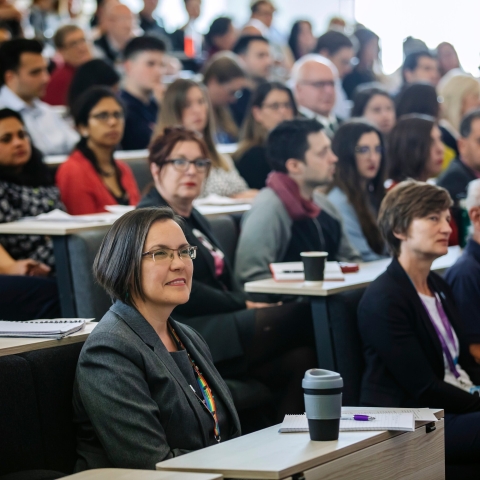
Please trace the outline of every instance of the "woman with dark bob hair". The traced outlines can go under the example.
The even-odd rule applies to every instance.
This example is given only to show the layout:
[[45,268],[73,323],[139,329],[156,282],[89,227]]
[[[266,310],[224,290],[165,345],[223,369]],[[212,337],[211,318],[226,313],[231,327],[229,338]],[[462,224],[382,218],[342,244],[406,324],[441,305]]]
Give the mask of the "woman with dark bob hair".
[[266,157],[266,142],[269,132],[284,120],[292,120],[297,114],[297,110],[291,89],[279,82],[265,82],[255,90],[250,101],[245,120],[242,128],[239,147],[233,157],[239,172],[247,182],[250,188],[261,189],[265,187],[266,179],[271,170]]
[[389,93],[380,84],[374,83],[359,85],[355,92],[351,114],[352,118],[359,117],[363,117],[375,125],[385,135],[389,134],[395,124],[396,119],[395,114],[395,105]]
[[480,367],[470,354],[462,332],[462,323],[449,286],[439,275],[431,271],[432,261],[448,253],[448,242],[451,229],[449,224],[452,201],[446,190],[426,183],[409,180],[396,185],[384,198],[379,213],[379,227],[394,257],[386,271],[370,284],[361,300],[358,311],[358,321],[366,365],[362,381],[360,401],[362,405],[386,407],[420,407],[441,408],[445,410],[445,449],[447,462],[476,462],[476,477],[480,455],[480,399],[473,386],[480,384]]
[[328,195],[329,200],[335,205],[342,217],[346,233],[351,243],[360,253],[364,262],[381,259],[386,256],[384,243],[377,225],[376,218],[384,193],[385,158],[382,134],[374,125],[361,119],[345,122],[337,131],[332,143],[332,150],[338,158],[334,180]]
[[208,222],[193,206],[193,200],[199,195],[210,168],[207,145],[199,134],[179,127],[166,129],[163,134],[154,139],[150,147],[149,160],[154,185],[140,203],[137,208],[169,206],[184,219],[186,237],[189,244],[198,248],[194,272],[190,300],[176,308],[174,314],[176,319],[192,327],[202,335],[210,348],[214,362],[221,373],[232,378],[246,374],[264,383],[276,393],[276,405],[269,414],[273,414],[272,422],[281,421],[286,413],[304,409],[301,382],[305,370],[316,364],[313,342],[313,331],[309,303],[296,303],[281,305],[253,302],[244,291],[234,276],[232,268]]
[[[0,109],[0,223],[12,222],[27,216],[34,216],[51,211],[56,208],[63,209],[58,189],[54,185],[53,177],[44,162],[41,152],[33,146],[22,119],[19,113],[9,109]],[[52,239],[44,236],[8,235],[0,235],[0,318],[11,320],[28,320],[38,318],[52,318],[60,314],[56,278],[50,278],[54,264]]]
[[197,248],[189,244],[182,229],[182,220],[169,208],[150,208],[129,212],[115,222],[105,237],[95,259],[93,268],[96,279],[115,302],[86,341],[79,358],[74,388],[74,420],[77,425],[77,471],[95,468],[119,468],[152,469],[160,461],[240,436],[240,425],[230,392],[212,362],[210,352],[203,338],[189,327],[173,320],[170,316],[175,306],[188,302],[192,285],[193,264]]
[[105,205],[136,205],[140,198],[137,184],[130,167],[125,163],[114,159],[113,154],[123,135],[125,123],[123,106],[112,91],[105,87],[92,87],[77,99],[72,112],[76,126],[81,135],[81,139],[67,161],[59,167],[56,177],[57,184],[60,190],[62,199],[69,213],[74,215],[106,212]]

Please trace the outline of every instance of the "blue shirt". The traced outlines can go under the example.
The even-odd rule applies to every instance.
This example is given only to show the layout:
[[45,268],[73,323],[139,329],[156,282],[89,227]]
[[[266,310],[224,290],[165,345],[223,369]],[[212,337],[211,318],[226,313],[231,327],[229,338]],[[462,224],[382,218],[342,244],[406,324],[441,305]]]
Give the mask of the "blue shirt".
[[471,239],[468,242],[462,255],[453,266],[446,271],[444,278],[451,286],[458,309],[463,322],[463,328],[467,339],[470,344],[476,343],[480,343],[480,244]]
[[159,107],[153,96],[148,105],[124,90],[121,90],[120,97],[125,107],[125,132],[121,144],[123,150],[142,150],[148,147],[157,119]]

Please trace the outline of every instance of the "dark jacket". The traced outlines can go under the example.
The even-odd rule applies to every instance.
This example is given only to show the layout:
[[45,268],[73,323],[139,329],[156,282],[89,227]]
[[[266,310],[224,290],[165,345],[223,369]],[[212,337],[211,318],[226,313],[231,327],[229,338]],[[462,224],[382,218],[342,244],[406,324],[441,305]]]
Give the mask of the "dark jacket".
[[271,171],[271,167],[267,160],[265,147],[261,145],[257,145],[252,147],[243,153],[236,163],[237,170],[246,181],[250,188],[260,190],[266,186],[266,180],[268,175]]
[[468,184],[469,182],[478,178],[473,171],[458,158],[454,158],[448,167],[439,177],[437,181],[437,185],[447,189],[456,204],[459,198],[465,198]]
[[[255,310],[246,310],[246,301],[247,297],[242,288],[233,275],[231,267],[226,257],[224,274],[219,278],[215,275],[215,266],[213,257],[206,247],[201,243],[193,233],[194,227],[202,232],[216,248],[220,249],[220,245],[212,231],[208,222],[197,210],[193,209],[190,218],[185,220],[184,231],[189,244],[197,246],[197,257],[194,261],[194,270],[190,300],[184,305],[177,306],[173,313],[176,319],[193,327],[204,337],[211,350],[214,362],[241,357],[244,353],[244,347],[241,340],[242,334],[240,330],[244,327],[248,331],[253,329]],[[168,205],[158,192],[153,186],[146,196],[142,199],[137,208]]]
[[[153,328],[136,309],[117,301],[105,315],[87,339],[79,357],[73,395],[74,421],[77,425],[77,471],[88,469],[114,467],[119,468],[154,469],[157,462],[217,443],[209,434],[213,429],[213,421],[191,389],[189,383]],[[198,365],[217,399],[222,402],[226,420],[224,434],[224,440],[240,436],[240,424],[229,390],[213,364],[206,342],[192,329],[169,319],[187,351]]]
[[[436,332],[415,288],[397,259],[393,259],[387,270],[368,287],[359,305],[358,314],[359,330],[363,345],[366,368],[363,376],[360,401],[362,405],[389,407],[419,407],[444,408],[447,413],[462,413],[480,411],[480,398],[443,381],[444,375],[444,365],[442,348]],[[470,355],[460,327],[460,321],[449,286],[443,279],[434,273],[430,273],[428,279],[429,287],[439,294],[446,313],[459,340],[460,346],[459,364],[470,376],[474,384],[480,384],[480,368]]]

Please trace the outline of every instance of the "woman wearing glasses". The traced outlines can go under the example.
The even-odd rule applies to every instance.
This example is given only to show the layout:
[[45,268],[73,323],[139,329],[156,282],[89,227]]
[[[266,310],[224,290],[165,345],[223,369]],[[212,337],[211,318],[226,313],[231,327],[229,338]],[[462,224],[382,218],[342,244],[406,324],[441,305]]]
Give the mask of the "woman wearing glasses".
[[124,127],[124,110],[112,91],[104,87],[92,87],[78,98],[72,111],[76,126],[81,135],[81,139],[67,161],[59,167],[56,177],[56,181],[61,193],[61,198],[67,209],[68,213],[75,215],[105,212],[105,205],[136,205],[140,198],[137,185],[130,167],[124,163],[114,160],[113,154],[123,135]]
[[261,189],[265,187],[266,178],[272,169],[267,161],[265,145],[269,132],[284,120],[291,120],[296,116],[297,110],[291,90],[280,82],[267,82],[260,85],[253,94],[247,111],[247,115],[242,128],[241,139],[238,150],[234,155],[238,171],[247,182],[250,188]]
[[345,230],[351,243],[360,253],[364,262],[374,261],[386,257],[385,246],[376,219],[379,207],[384,195],[384,176],[385,168],[384,145],[382,135],[376,127],[363,120],[352,120],[342,125],[336,133],[331,147],[338,158],[334,182],[328,196],[329,200],[336,206],[342,216]]
[[265,383],[273,390],[278,391],[271,421],[281,421],[284,415],[290,411],[300,411],[304,408],[301,387],[301,379],[306,369],[316,364],[313,343],[312,325],[309,305],[300,303],[276,306],[251,301],[236,280],[229,262],[222,251],[208,222],[193,206],[193,200],[200,194],[211,165],[206,144],[198,133],[179,128],[170,128],[162,135],[154,139],[151,145],[149,159],[154,185],[140,203],[137,208],[169,206],[185,220],[185,235],[189,244],[197,247],[197,255],[193,277],[192,289],[189,302],[178,306],[173,314],[176,319],[191,326],[204,337],[212,353],[213,360],[220,372],[231,377],[247,374]]
[[195,247],[190,246],[180,226],[182,220],[169,208],[150,208],[129,212],[116,221],[103,240],[93,266],[95,277],[115,302],[86,341],[79,358],[73,395],[74,421],[77,426],[77,455],[76,471],[110,467],[154,470],[157,462],[225,441],[240,435],[240,425],[230,392],[212,362],[211,355],[203,338],[188,326],[176,322],[170,316],[174,308],[188,301],[191,292]]

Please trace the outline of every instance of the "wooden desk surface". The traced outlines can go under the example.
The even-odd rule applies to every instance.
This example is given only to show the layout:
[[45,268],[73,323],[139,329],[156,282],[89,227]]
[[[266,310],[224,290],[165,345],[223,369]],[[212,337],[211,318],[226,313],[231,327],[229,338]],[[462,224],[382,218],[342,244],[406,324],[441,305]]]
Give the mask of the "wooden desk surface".
[[[148,158],[148,149],[141,149],[143,150],[119,151],[114,152],[114,159],[120,160],[128,162],[129,160],[146,159]],[[59,165],[63,163],[68,159],[68,155],[50,155],[45,157],[44,162],[48,165]]]
[[117,469],[110,468],[106,469],[99,469],[89,470],[65,477],[72,480],[220,480],[224,478],[221,474],[188,473],[184,472],[167,472],[143,470],[125,469]]
[[[382,260],[360,264],[360,270],[355,273],[345,274],[345,281],[325,282],[321,285],[315,286],[307,286],[302,282],[277,282],[272,278],[245,283],[245,291],[253,293],[264,293],[294,295],[317,296],[327,296],[346,291],[366,287],[381,274],[382,274],[390,263],[391,259]],[[448,254],[435,260],[432,266],[432,270],[440,272],[452,266],[461,254],[461,250],[459,246],[449,247]]]
[[75,343],[84,342],[97,324],[97,322],[88,322],[83,330],[81,331],[65,337],[59,340],[53,339],[29,338],[12,338],[0,337],[0,356],[4,356],[42,349],[66,345]]
[[338,441],[324,442],[311,442],[308,433],[302,433],[282,434],[278,433],[280,424],[272,427],[223,443],[182,456],[161,462],[155,466],[159,470],[202,472],[212,472],[221,473],[227,478],[253,478],[276,479],[284,478],[326,462],[331,461],[388,439],[401,433],[381,432],[341,432]]

